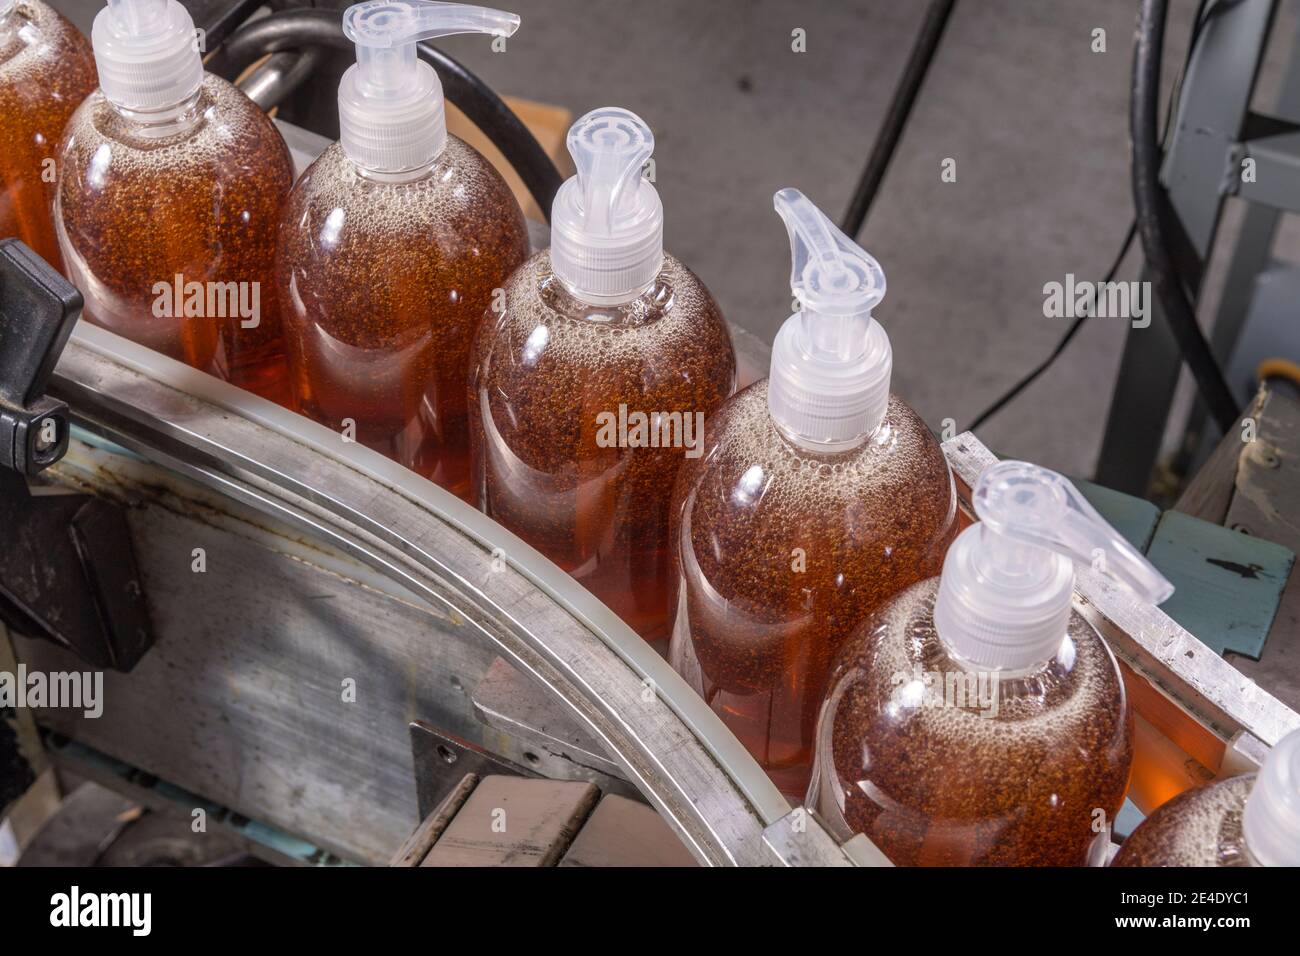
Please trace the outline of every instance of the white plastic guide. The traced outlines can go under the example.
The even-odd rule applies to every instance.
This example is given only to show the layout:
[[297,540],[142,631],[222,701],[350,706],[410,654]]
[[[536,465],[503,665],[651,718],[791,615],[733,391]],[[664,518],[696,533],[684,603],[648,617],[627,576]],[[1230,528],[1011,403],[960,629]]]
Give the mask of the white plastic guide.
[[634,299],[652,283],[663,265],[663,208],[655,187],[642,176],[642,168],[654,152],[654,136],[645,121],[626,109],[607,107],[591,111],[576,121],[569,131],[566,143],[575,163],[576,175],[565,182],[557,193],[552,208],[551,262],[553,271],[580,300],[594,304],[616,304]]
[[892,355],[888,337],[871,312],[886,294],[885,276],[879,264],[838,229],[804,194],[788,187],[774,194],[774,207],[787,226],[792,252],[791,290],[801,306],[779,329],[773,344],[768,396],[769,410],[774,420],[795,442],[821,449],[854,445],[878,428],[888,408]]
[[343,33],[356,44],[356,64],[346,71],[339,85],[340,142],[346,155],[365,170],[378,173],[399,173],[427,168],[441,154],[447,138],[443,89],[434,69],[415,55],[418,40],[468,33],[513,36],[521,22],[516,14],[484,7],[416,0],[373,0],[348,7],[343,14]]
[[1068,631],[1076,560],[1108,575],[1151,604],[1163,603],[1173,592],[1173,586],[1150,562],[1106,522],[1068,480],[1053,471],[1025,462],[1008,461],[989,466],[980,476],[971,498],[979,521],[961,533],[946,555],[934,611],[935,627],[941,640],[960,658],[978,667],[1015,671],[1047,661],[1056,653]]
[[203,80],[204,71],[194,24],[189,12],[176,0],[109,0],[108,6],[97,14],[92,27],[91,38],[101,89],[107,99],[120,109],[148,113],[163,112],[180,106],[195,96]]

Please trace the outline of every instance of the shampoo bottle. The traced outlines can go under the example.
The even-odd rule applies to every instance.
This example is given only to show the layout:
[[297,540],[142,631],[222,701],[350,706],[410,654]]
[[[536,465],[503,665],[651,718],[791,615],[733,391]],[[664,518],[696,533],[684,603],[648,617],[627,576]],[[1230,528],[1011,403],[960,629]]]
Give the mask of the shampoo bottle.
[[94,21],[91,34],[100,85],[71,116],[61,144],[55,220],[69,277],[85,296],[85,316],[94,323],[274,400],[283,398],[285,364],[273,278],[276,228],[294,175],[289,150],[269,118],[236,87],[204,71],[192,18],[178,0],[111,0]]
[[667,646],[669,571],[668,546],[669,504],[678,468],[702,452],[702,426],[735,387],[735,359],[726,323],[707,288],[683,263],[663,251],[663,210],[656,189],[642,174],[655,142],[641,118],[623,109],[603,108],[579,118],[567,136],[578,174],[561,187],[553,203],[551,249],[532,256],[507,282],[501,309],[489,309],[476,343],[470,391],[475,492],[481,508],[578,579],[663,654]]
[[94,61],[89,43],[62,15],[39,0],[0,0],[0,145],[0,238],[17,237],[53,266],[61,266],[50,210],[54,199],[56,152],[64,126],[75,109],[96,87]]
[[1258,866],[1300,866],[1300,730],[1294,730],[1269,751],[1259,772],[1230,778],[1181,793],[1154,811],[1124,842],[1111,865],[1115,866],[1187,866],[1210,867]]
[[513,34],[520,22],[514,14],[473,6],[402,0],[356,4],[343,13],[344,32],[356,45],[357,62],[343,75],[338,96],[341,137],[305,172],[291,194],[280,238],[277,266],[296,405],[303,414],[370,446],[465,498],[469,492],[466,383],[472,339],[494,293],[529,253],[524,216],[505,181],[477,151],[446,131],[442,85],[432,67],[415,56],[418,39],[464,33]]
[[980,477],[971,499],[980,521],[962,532],[947,553],[941,576],[917,583],[876,612],[849,640],[839,658],[818,726],[817,765],[808,801],[841,837],[863,832],[897,865],[1083,865],[1105,861],[1111,826],[1126,793],[1133,755],[1133,721],[1116,661],[1098,632],[1072,606],[1076,559],[1112,577],[1154,604],[1167,599],[1173,588],[1144,557],[1113,530],[1063,476],[1031,464],[1009,461],[990,466]]
[[670,661],[723,720],[788,796],[801,798],[809,781],[816,716],[834,654],[853,627],[880,603],[911,583],[936,573],[956,526],[956,496],[950,470],[937,441],[920,418],[890,391],[892,360],[889,338],[871,313],[885,294],[885,277],[878,263],[846,237],[800,191],[785,188],[775,195],[775,206],[789,232],[793,263],[791,287],[800,309],[777,331],[769,376],[737,394],[710,420],[704,456],[688,461],[678,479],[672,510],[676,606]]

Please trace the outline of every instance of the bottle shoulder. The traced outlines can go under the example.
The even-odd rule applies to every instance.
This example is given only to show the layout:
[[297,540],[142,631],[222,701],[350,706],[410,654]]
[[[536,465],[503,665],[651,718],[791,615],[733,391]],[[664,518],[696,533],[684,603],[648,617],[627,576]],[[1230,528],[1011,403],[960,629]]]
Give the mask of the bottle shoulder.
[[642,383],[635,391],[651,392],[667,381],[705,379],[727,396],[734,388],[736,362],[728,326],[716,302],[701,280],[679,260],[665,252],[663,266],[653,285],[634,301],[616,306],[595,306],[576,299],[551,270],[549,250],[537,252],[515,270],[504,286],[500,303],[489,307],[478,345],[478,357],[486,375],[523,364],[539,373],[604,378],[613,391]]
[[894,736],[925,737],[937,758],[946,747],[978,747],[986,759],[1007,758],[1010,752],[1037,741],[1046,760],[1051,752],[1068,753],[1081,733],[1100,732],[1104,738],[1125,732],[1126,704],[1123,682],[1113,655],[1099,634],[1077,611],[1073,613],[1059,649],[1050,660],[1023,672],[1005,673],[977,668],[951,654],[934,627],[933,612],[939,581],[937,576],[912,585],[877,610],[847,640],[834,666],[828,715],[837,736],[860,736],[879,740]]
[[804,515],[829,519],[847,515],[849,520],[863,526],[877,521],[900,527],[930,524],[948,526],[955,520],[956,498],[951,472],[938,442],[918,415],[899,396],[892,394],[881,426],[858,446],[839,452],[814,451],[798,445],[780,431],[768,410],[766,378],[733,395],[706,424],[705,453],[686,480],[698,502],[712,500],[722,504],[721,514],[771,515],[772,520]]
[[1249,866],[1242,830],[1242,815],[1256,775],[1250,774],[1219,781],[1181,793],[1157,808],[1123,843],[1112,864],[1117,866]]
[[63,137],[63,162],[79,170],[92,165],[100,175],[108,168],[165,176],[178,169],[200,169],[215,182],[261,177],[283,187],[286,194],[293,181],[292,154],[271,120],[241,91],[222,78],[206,72],[194,106],[174,123],[153,131],[119,113],[98,89],[86,98],[70,118]]
[[19,0],[10,12],[5,28],[0,29],[0,91],[8,89],[21,95],[24,99],[65,100],[69,112],[96,87],[97,75],[90,43],[62,14],[38,0]]
[[311,214],[343,210],[345,215],[364,216],[364,222],[391,230],[407,222],[414,228],[422,228],[435,221],[457,222],[461,229],[472,232],[475,221],[462,221],[476,210],[482,210],[482,221],[504,222],[526,234],[526,223],[507,185],[490,163],[469,145],[449,133],[444,150],[428,171],[412,179],[393,181],[367,175],[347,155],[338,141],[326,148],[306,170],[295,185],[293,196],[295,207]]

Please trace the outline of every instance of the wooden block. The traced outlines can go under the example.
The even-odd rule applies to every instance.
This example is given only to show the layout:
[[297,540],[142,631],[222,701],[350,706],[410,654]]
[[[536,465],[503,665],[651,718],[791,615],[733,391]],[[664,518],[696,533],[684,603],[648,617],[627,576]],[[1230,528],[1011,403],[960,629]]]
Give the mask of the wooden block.
[[1262,386],[1236,426],[1226,433],[1209,458],[1187,484],[1173,509],[1215,524],[1224,524],[1235,494],[1239,461],[1247,446],[1242,440],[1244,423],[1248,420],[1257,421],[1267,399],[1267,389]]
[[599,790],[591,783],[499,776],[484,777],[420,865],[428,867],[473,866],[506,866],[543,867],[557,865],[599,799]]
[[[572,159],[566,147],[566,137],[574,118],[572,113],[566,109],[521,98],[505,96],[504,100],[534,136],[565,178],[573,174]],[[502,174],[527,218],[544,223],[547,218],[533,200],[523,182],[498,149],[462,112],[448,101],[445,105],[448,131],[477,149]]]
[[644,867],[697,866],[696,861],[659,814],[645,804],[616,795],[608,795],[603,798],[579,833],[561,862],[562,867],[640,866]]
[[465,775],[452,791],[420,824],[399,849],[390,862],[390,866],[409,867],[419,866],[481,780],[477,775],[471,773]]
[[1149,559],[1177,587],[1174,595],[1160,607],[1172,618],[1218,653],[1230,651],[1258,659],[1277,609],[1294,560],[1294,553],[1282,546],[1188,516],[1172,510],[1162,517],[1148,552]]

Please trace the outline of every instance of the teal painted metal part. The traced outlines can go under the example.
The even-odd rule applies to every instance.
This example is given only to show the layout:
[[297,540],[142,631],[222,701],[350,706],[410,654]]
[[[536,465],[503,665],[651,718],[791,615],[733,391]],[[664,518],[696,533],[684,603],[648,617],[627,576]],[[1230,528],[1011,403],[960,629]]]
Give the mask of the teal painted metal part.
[[1108,522],[1135,547],[1144,552],[1147,550],[1160,519],[1160,511],[1155,505],[1144,499],[1125,494],[1081,479],[1071,479],[1079,491]]
[[1285,547],[1171,510],[1162,516],[1147,554],[1150,560],[1177,588],[1173,596],[1161,606],[1163,611],[1219,654],[1230,651],[1259,659],[1296,556]]
[[307,865],[322,867],[343,867],[356,865],[291,834],[269,825],[245,818],[229,808],[219,805],[87,746],[52,733],[46,733],[43,738],[46,750],[82,764],[110,773],[135,787],[147,789],[175,804],[188,816],[196,809],[203,809],[209,818],[252,842]]

